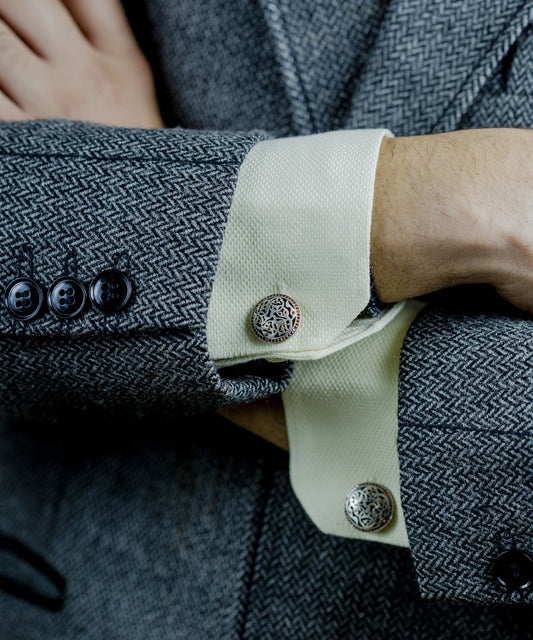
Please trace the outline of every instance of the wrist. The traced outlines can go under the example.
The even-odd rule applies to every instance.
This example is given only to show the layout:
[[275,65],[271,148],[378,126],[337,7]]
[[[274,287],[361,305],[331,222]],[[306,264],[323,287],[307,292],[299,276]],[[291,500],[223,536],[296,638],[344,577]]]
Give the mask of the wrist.
[[371,260],[373,276],[379,296],[385,302],[392,302],[421,295],[455,285],[476,282],[487,282],[499,251],[497,234],[482,214],[478,196],[480,171],[476,168],[474,139],[467,140],[469,131],[456,133],[385,139],[380,150],[376,177],[371,235]]

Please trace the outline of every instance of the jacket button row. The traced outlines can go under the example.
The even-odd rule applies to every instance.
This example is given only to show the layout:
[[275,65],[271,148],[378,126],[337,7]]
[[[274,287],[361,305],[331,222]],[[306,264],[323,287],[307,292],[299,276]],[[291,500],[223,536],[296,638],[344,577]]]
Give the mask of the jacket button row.
[[[73,277],[62,277],[53,282],[49,288],[46,297],[49,309],[57,316],[64,319],[71,319],[80,315],[86,307],[88,298],[96,309],[105,314],[113,314],[122,310],[128,303],[132,294],[132,285],[130,280],[123,272],[113,269],[108,269],[96,275],[87,289],[83,282]],[[12,281],[6,288],[4,295],[4,304],[11,315],[20,320],[29,321],[37,317],[43,308],[45,299],[45,293],[41,285],[31,278],[21,277]]]

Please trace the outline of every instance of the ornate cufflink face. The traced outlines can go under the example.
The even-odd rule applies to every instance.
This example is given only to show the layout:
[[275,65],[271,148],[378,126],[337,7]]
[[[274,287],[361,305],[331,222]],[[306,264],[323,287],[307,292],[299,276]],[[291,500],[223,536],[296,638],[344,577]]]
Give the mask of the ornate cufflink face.
[[257,338],[265,342],[272,343],[278,343],[286,340],[294,334],[300,324],[301,314],[298,304],[289,296],[282,294],[273,294],[262,299],[254,308],[251,315],[251,327],[253,332]]
[[345,514],[347,519],[350,524],[360,531],[371,532],[379,531],[387,527],[393,518],[394,510],[394,502],[391,493],[380,485],[373,483],[363,483],[355,486],[348,492],[345,502]]

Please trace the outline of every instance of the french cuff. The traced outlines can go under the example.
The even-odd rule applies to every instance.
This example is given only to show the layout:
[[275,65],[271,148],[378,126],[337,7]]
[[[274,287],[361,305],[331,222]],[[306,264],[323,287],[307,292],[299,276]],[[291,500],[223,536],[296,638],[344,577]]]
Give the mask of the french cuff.
[[[424,304],[413,300],[404,302],[394,319],[382,330],[320,360],[295,362],[290,386],[282,394],[289,439],[291,485],[302,506],[315,525],[324,533],[350,538],[369,540],[405,547],[409,545],[400,498],[400,481],[397,442],[398,375],[401,347],[409,326]],[[354,487],[358,502],[354,504]]]
[[[402,305],[396,305],[376,317],[356,319],[370,300],[369,260],[371,219],[377,161],[383,137],[393,137],[387,129],[370,130],[345,130],[305,136],[261,141],[248,152],[240,169],[211,294],[207,322],[207,337],[210,356],[220,367],[259,358],[275,360],[323,358],[381,329],[399,313]],[[282,321],[281,340],[263,341],[252,329],[251,320],[254,309],[264,298],[269,298],[258,317],[269,332],[279,319],[279,308],[293,323],[289,332]]]

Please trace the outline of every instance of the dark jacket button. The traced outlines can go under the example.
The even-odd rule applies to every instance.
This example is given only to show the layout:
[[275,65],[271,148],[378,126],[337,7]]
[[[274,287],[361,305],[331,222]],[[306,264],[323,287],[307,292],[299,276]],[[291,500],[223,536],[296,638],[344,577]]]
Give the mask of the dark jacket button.
[[87,295],[85,287],[81,281],[73,277],[63,277],[58,279],[49,287],[48,294],[48,304],[51,311],[61,318],[74,318],[80,315],[84,309],[87,299]]
[[517,550],[509,550],[502,553],[495,559],[493,567],[493,572],[496,579],[509,590],[520,591],[525,590],[533,584],[533,558],[524,552]]
[[89,288],[89,296],[92,303],[97,309],[106,314],[111,314],[119,312],[126,306],[132,295],[132,285],[130,280],[123,272],[113,269],[109,269],[98,274],[92,281]]
[[24,277],[20,277],[9,283],[4,292],[4,304],[12,316],[20,320],[28,321],[34,319],[39,313],[43,305],[44,295],[42,287],[36,282],[30,278]]

